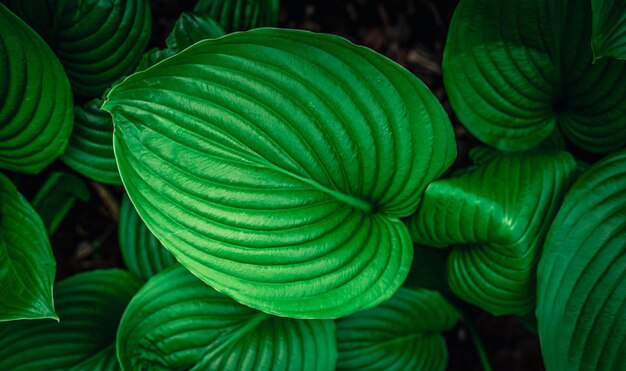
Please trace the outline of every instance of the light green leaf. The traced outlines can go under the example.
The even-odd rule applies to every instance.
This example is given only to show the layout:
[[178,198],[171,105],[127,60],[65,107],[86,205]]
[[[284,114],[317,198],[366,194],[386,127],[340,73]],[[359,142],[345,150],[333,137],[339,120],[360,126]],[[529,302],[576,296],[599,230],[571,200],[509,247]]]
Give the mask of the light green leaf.
[[228,33],[248,30],[254,28],[270,26],[271,27],[278,25],[279,9],[279,0],[198,0],[194,8],[194,12],[205,13],[217,21],[224,29]]
[[12,322],[0,324],[0,369],[16,371],[59,370],[118,370],[119,366],[115,358],[115,343],[117,327],[124,310],[130,300],[140,287],[140,283],[129,273],[118,269],[92,271],[79,274],[58,282],[55,286],[55,302],[60,322],[45,320]]
[[211,38],[217,38],[223,36],[225,33],[222,27],[212,18],[208,15],[188,12],[183,12],[174,26],[174,28],[166,40],[167,47],[174,52],[178,52],[201,40]]
[[32,201],[33,206],[41,218],[47,230],[49,235],[53,234],[64,219],[76,200],[88,201],[90,197],[89,189],[85,183],[79,178],[71,174],[60,172],[54,172],[49,176]]
[[148,369],[153,370],[181,369],[198,370],[304,370],[333,370],[337,355],[334,323],[329,320],[298,320],[271,316],[242,305],[208,287],[178,264],[153,277],[132,300],[121,321],[117,341],[117,353],[124,370]]
[[440,333],[453,328],[459,318],[458,312],[439,292],[429,290],[401,288],[392,298],[372,309],[336,320],[339,357],[336,370],[379,370],[383,371],[399,370],[445,370],[448,357],[445,341]]
[[613,57],[619,59],[626,59],[626,3],[622,0],[591,0],[592,12],[592,50],[596,59],[606,56]]
[[116,80],[132,71],[139,60],[150,38],[151,22],[149,0],[111,0],[107,1],[93,0],[53,0],[5,0],[9,7],[43,36],[57,55],[63,65],[75,93],[85,96],[99,96]]
[[142,72],[136,73],[111,90],[103,108],[112,113],[115,125],[114,146],[122,180],[130,197],[147,226],[180,263],[205,282],[246,305],[273,314],[302,318],[329,318],[342,316],[374,306],[390,297],[400,287],[411,264],[412,246],[408,232],[400,219],[413,213],[427,184],[442,173],[456,156],[451,126],[443,108],[429,90],[408,71],[380,55],[335,36],[293,30],[259,29],[200,42]]
[[595,164],[578,179],[567,195],[546,239],[544,250],[538,268],[537,316],[543,356],[547,370],[626,370],[626,265],[626,151],[621,151],[608,156]]
[[18,191],[9,179],[0,173],[0,299],[0,321],[16,320],[20,319],[57,318],[54,309],[52,294],[52,289],[55,273],[56,264],[45,227],[37,213]]
[[626,63],[608,57],[594,62],[591,47],[591,2],[586,0],[462,0],[456,9],[451,23],[443,61],[443,73],[446,89],[453,108],[462,123],[480,140],[501,150],[511,151],[535,148],[558,128],[565,137],[584,150],[597,153],[606,153],[622,147],[626,140]]
[[103,100],[96,99],[89,101],[83,108],[75,106],[75,124],[67,151],[61,158],[70,167],[89,178],[103,183],[115,185],[121,184],[113,152],[113,125],[111,117],[108,113],[100,109]]
[[162,245],[147,228],[139,216],[127,195],[124,195],[121,203],[119,221],[119,240],[120,248],[123,260],[129,271],[142,279],[146,280],[168,267],[176,262],[174,258]]
[[564,151],[545,151],[503,155],[457,176],[431,183],[425,193],[417,213],[408,220],[411,235],[416,243],[438,247],[452,246],[447,265],[447,278],[452,291],[464,300],[474,304],[496,315],[516,314],[523,315],[533,308],[535,299],[536,267],[543,239],[573,177],[576,165],[573,157]]
[[0,167],[13,171],[29,173],[38,173],[65,151],[72,128],[73,118],[72,108],[73,98],[67,78],[58,60],[50,49],[40,37],[2,4],[0,4]]

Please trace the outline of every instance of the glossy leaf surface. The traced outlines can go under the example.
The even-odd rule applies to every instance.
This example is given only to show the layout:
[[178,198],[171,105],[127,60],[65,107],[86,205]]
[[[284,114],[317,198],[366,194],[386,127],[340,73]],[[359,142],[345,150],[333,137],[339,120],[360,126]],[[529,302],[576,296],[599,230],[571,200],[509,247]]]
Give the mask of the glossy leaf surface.
[[594,165],[579,178],[567,195],[546,239],[544,250],[538,269],[538,296],[536,313],[543,355],[547,370],[615,370],[626,369],[626,292],[626,150],[608,156]]
[[217,21],[224,29],[228,33],[247,30],[260,27],[272,27],[277,26],[279,14],[279,0],[198,0],[194,8],[194,12],[205,13]]
[[76,275],[59,282],[55,285],[55,302],[60,322],[48,320],[23,321],[0,324],[0,369],[32,371],[38,370],[119,370],[115,355],[115,342],[117,326],[124,310],[130,300],[140,287],[140,283],[129,273],[118,269],[92,271]]
[[110,91],[104,108],[113,114],[115,128],[114,145],[121,176],[129,195],[145,223],[178,261],[209,285],[245,304],[272,314],[309,318],[338,317],[373,306],[391,297],[404,280],[411,263],[412,247],[408,233],[400,218],[412,214],[425,187],[451,164],[455,155],[452,131],[446,114],[434,96],[418,79],[396,64],[370,50],[356,46],[339,37],[292,30],[260,29],[201,42],[145,71],[133,75]]
[[208,15],[188,12],[183,12],[174,26],[174,28],[166,40],[167,47],[174,52],[178,52],[201,40],[211,38],[217,38],[223,36],[225,33],[222,27],[212,18]]
[[382,370],[386,371],[397,370],[446,370],[448,356],[445,341],[440,333],[454,327],[459,317],[455,308],[438,292],[425,289],[415,289],[401,288],[392,298],[374,308],[336,320],[339,355],[337,370]]
[[142,279],[146,280],[168,267],[176,262],[174,258],[147,228],[137,213],[134,207],[127,196],[125,194],[120,205],[119,228],[118,227],[120,249],[123,260],[129,271]]
[[591,0],[592,8],[592,47],[595,58],[607,56],[619,59],[626,59],[626,2],[619,0]]
[[32,173],[38,173],[65,151],[72,128],[73,118],[72,108],[73,98],[67,78],[58,60],[48,46],[35,32],[0,3],[0,167],[13,171]]
[[0,173],[0,299],[0,321],[24,319],[51,318],[57,318],[54,309],[52,294],[52,289],[55,273],[56,264],[45,227],[37,213],[19,192],[8,178]]
[[122,367],[126,370],[147,369],[232,370],[333,370],[337,355],[334,323],[330,320],[298,320],[271,316],[242,305],[209,287],[195,277],[179,264],[155,276],[145,285],[131,302],[123,317],[118,333],[117,350]]
[[523,315],[533,308],[535,299],[536,267],[543,239],[573,177],[576,164],[571,155],[558,151],[538,151],[534,152],[504,155],[454,177],[434,182],[427,188],[417,213],[409,219],[411,235],[416,243],[438,247],[452,247],[447,266],[447,278],[452,291],[464,300],[474,304],[496,315],[514,314]]
[[453,108],[460,120],[476,137],[490,145],[506,151],[524,150],[534,148],[547,138],[558,128],[568,140],[586,151],[604,153],[620,148],[626,141],[626,62],[605,57],[592,63],[591,38],[591,1],[584,0],[462,0],[456,9],[450,27],[443,63],[444,82]]

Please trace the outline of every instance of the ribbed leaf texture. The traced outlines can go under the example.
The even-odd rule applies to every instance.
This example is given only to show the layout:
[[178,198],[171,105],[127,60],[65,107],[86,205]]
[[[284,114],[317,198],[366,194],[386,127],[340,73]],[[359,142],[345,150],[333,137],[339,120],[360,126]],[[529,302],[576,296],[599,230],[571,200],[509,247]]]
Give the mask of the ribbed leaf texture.
[[137,213],[129,198],[125,194],[120,205],[119,226],[118,232],[120,248],[123,260],[129,271],[142,279],[146,280],[168,267],[176,262],[174,258],[147,228]]
[[100,109],[102,103],[102,99],[95,99],[90,101],[83,107],[76,106],[74,127],[67,150],[61,158],[71,168],[91,179],[108,184],[117,185],[121,183],[113,151],[113,124],[110,114]]
[[217,21],[224,29],[228,33],[247,30],[260,27],[273,27],[278,25],[279,11],[279,0],[198,0],[194,8],[194,12],[205,13]]
[[52,289],[55,273],[56,264],[45,227],[37,213],[18,191],[9,179],[0,173],[0,298],[0,321],[43,318],[57,318],[54,309],[52,294]]
[[72,128],[73,116],[72,110],[73,99],[69,83],[60,63],[48,46],[35,32],[4,6],[0,3],[0,167],[13,171],[32,173],[38,173],[65,151]]
[[143,221],[177,260],[205,282],[242,303],[265,312],[300,318],[333,318],[369,308],[391,297],[405,278],[411,263],[412,247],[408,232],[399,218],[413,213],[424,188],[450,165],[456,154],[450,122],[436,98],[419,80],[398,65],[372,51],[335,36],[293,30],[259,29],[200,42],[144,72],[136,73],[111,90],[103,108],[113,114],[115,127],[114,148],[123,182]]
[[55,286],[55,302],[60,322],[48,320],[22,321],[0,324],[0,369],[5,370],[25,371],[46,370],[115,370],[119,369],[115,356],[115,339],[117,327],[125,307],[141,285],[134,277],[127,272],[115,269],[93,271],[79,274],[59,282]]
[[619,59],[626,59],[626,2],[619,0],[591,0],[592,10],[592,47],[595,58],[607,56]]
[[383,371],[426,370],[446,370],[448,356],[445,341],[440,333],[454,327],[459,317],[455,308],[438,292],[424,289],[401,288],[392,298],[374,308],[337,320],[337,343],[339,351],[337,370],[379,370]]
[[153,370],[177,369],[200,370],[252,370],[256,371],[271,370],[334,370],[337,355],[334,323],[330,320],[298,320],[271,316],[242,305],[207,286],[178,264],[155,276],[145,285],[131,302],[122,319],[118,333],[117,350],[121,365],[126,370],[148,369]]
[[626,151],[621,151],[610,155],[594,165],[579,178],[567,195],[546,239],[545,246],[538,268],[537,318],[543,357],[547,370],[626,370],[626,248]]
[[178,52],[201,40],[211,38],[217,38],[225,35],[225,30],[212,18],[207,13],[199,13],[183,12],[175,24],[172,31],[166,40],[167,47],[174,52]]
[[116,80],[132,71],[142,55],[150,37],[151,23],[149,0],[111,0],[107,1],[93,0],[78,1],[74,0],[4,0],[9,7],[36,30],[46,40],[57,55],[64,67],[74,92],[83,96],[99,96]]
[[604,153],[618,149],[626,144],[626,67],[626,63],[612,58],[603,58],[594,62],[591,47],[591,2],[586,0],[462,0],[456,10],[451,23],[443,61],[444,82],[453,108],[460,120],[476,137],[490,145],[506,151],[523,150],[533,148],[543,141],[558,127],[567,139],[586,151]]
[[523,315],[533,308],[535,300],[536,267],[543,240],[573,177],[576,163],[570,154],[559,151],[539,151],[535,152],[504,155],[454,177],[434,182],[427,188],[417,213],[408,220],[411,235],[415,242],[426,245],[453,248],[447,263],[447,276],[450,287],[459,297],[496,315],[514,314]]

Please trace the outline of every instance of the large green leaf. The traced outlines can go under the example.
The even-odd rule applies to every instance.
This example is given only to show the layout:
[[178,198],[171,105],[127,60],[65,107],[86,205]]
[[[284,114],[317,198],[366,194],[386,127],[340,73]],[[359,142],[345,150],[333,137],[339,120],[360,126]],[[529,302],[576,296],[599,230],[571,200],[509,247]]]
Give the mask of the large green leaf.
[[330,320],[298,320],[271,316],[242,305],[208,287],[180,265],[176,265],[153,277],[139,292],[131,302],[121,321],[117,341],[117,353],[124,370],[176,370],[180,369],[199,370],[317,370],[324,371],[334,369],[337,354],[334,323]]
[[229,33],[237,31],[244,31],[254,28],[270,26],[277,26],[279,14],[279,0],[198,0],[194,8],[194,12],[206,13],[215,20]]
[[592,10],[592,48],[596,59],[604,56],[608,56],[620,59],[626,59],[626,2],[622,0],[591,0]]
[[73,89],[77,94],[85,96],[99,96],[112,83],[124,75],[131,72],[139,60],[150,38],[151,22],[149,0],[85,0],[81,1],[71,0],[4,0],[10,8],[43,36],[61,60]]
[[167,47],[174,52],[178,52],[201,40],[209,38],[217,38],[223,36],[225,33],[222,27],[212,18],[206,14],[183,12],[176,22],[172,31],[166,40]]
[[66,148],[72,127],[73,117],[72,109],[73,99],[67,78],[58,60],[43,40],[31,29],[0,3],[0,167],[14,171],[37,173],[61,155]]
[[130,272],[143,279],[146,280],[176,262],[174,258],[147,228],[137,213],[129,198],[125,194],[121,203],[119,219],[119,240],[120,248],[123,260]]
[[130,274],[122,270],[112,269],[82,273],[59,282],[55,286],[55,301],[60,323],[47,320],[13,322],[0,324],[0,369],[16,371],[59,370],[118,370],[119,366],[116,360],[115,346],[116,332],[122,313],[130,300],[140,287],[140,283]]
[[37,213],[18,191],[9,179],[0,173],[0,321],[23,319],[50,318],[57,318],[53,307],[52,289],[55,273],[56,264],[45,227]]
[[560,151],[539,151],[535,152],[503,155],[451,178],[434,182],[427,188],[417,213],[409,219],[410,233],[415,242],[436,247],[452,246],[447,265],[447,276],[450,287],[459,297],[496,315],[512,314],[523,315],[533,308],[535,299],[536,267],[543,239],[573,177],[576,165],[571,155]]
[[502,150],[520,150],[533,148],[543,141],[558,127],[566,137],[579,147],[591,152],[605,153],[622,147],[626,141],[626,65],[624,61],[606,58],[593,62],[591,47],[591,5],[589,0],[462,0],[456,10],[451,23],[443,63],[444,82],[453,108],[463,124],[479,139]]
[[103,107],[113,114],[115,127],[114,148],[122,179],[130,197],[147,226],[179,262],[211,286],[241,302],[268,313],[305,318],[327,318],[341,316],[376,305],[390,297],[404,281],[411,263],[412,247],[409,234],[399,218],[412,214],[426,185],[441,174],[454,159],[455,149],[450,122],[436,98],[419,80],[398,65],[368,49],[356,46],[336,36],[292,30],[259,29],[200,42],[113,87]]
[[547,237],[538,270],[537,318],[543,356],[547,370],[626,370],[626,257],[626,150],[610,155],[594,165],[579,178],[567,195]]
[[424,289],[415,289],[401,288],[392,298],[374,308],[337,320],[337,342],[339,350],[337,370],[379,370],[383,371],[399,370],[445,370],[448,357],[445,341],[440,333],[452,328],[460,317],[454,307],[438,292]]

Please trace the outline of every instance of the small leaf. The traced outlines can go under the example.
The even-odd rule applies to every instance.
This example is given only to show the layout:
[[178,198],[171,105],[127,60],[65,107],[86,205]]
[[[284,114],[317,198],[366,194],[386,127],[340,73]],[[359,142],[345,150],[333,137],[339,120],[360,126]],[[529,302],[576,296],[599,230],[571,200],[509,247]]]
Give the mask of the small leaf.
[[119,366],[115,357],[115,343],[117,327],[124,310],[130,300],[140,287],[140,283],[130,274],[121,270],[112,269],[94,271],[78,274],[55,284],[55,300],[60,323],[44,320],[34,321],[23,321],[0,324],[0,369],[5,370],[100,370],[118,370]]
[[119,240],[120,248],[123,260],[129,271],[142,279],[146,280],[168,267],[176,262],[174,258],[161,244],[148,229],[140,218],[127,195],[124,195],[121,203],[119,221]]
[[592,48],[595,59],[607,56],[619,59],[626,59],[626,3],[622,0],[591,0],[592,12]]
[[56,264],[45,227],[39,216],[32,207],[17,190],[8,178],[0,173],[0,299],[0,321],[24,319],[50,318],[57,319],[53,306],[52,289],[55,273]]
[[206,14],[200,14],[188,12],[183,12],[176,22],[172,31],[166,40],[166,44],[169,49],[175,52],[179,52],[197,42],[205,39],[222,37],[225,33],[223,29],[213,18]]
[[194,12],[205,13],[218,22],[224,29],[228,33],[239,31],[245,31],[253,28],[264,27],[272,27],[277,26],[279,13],[279,0],[198,0],[194,8]]
[[117,341],[117,350],[121,365],[126,370],[155,369],[227,370],[333,370],[337,355],[334,324],[329,320],[298,320],[271,316],[242,305],[208,287],[180,265],[176,265],[153,277],[139,292],[131,302],[121,321]]
[[51,50],[39,36],[3,5],[0,3],[0,167],[13,171],[32,173],[38,173],[65,151],[72,128],[73,118],[72,108],[73,99],[69,84],[61,65]]
[[543,356],[547,370],[626,370],[626,312],[625,308],[626,302],[626,151],[620,151],[610,155],[595,164],[578,179],[567,195],[546,239],[544,250],[538,267],[537,318]]
[[399,218],[413,213],[427,184],[445,171],[455,157],[452,129],[444,110],[431,92],[408,71],[380,55],[335,36],[293,30],[257,29],[198,43],[146,70],[133,75],[111,90],[103,108],[112,113],[115,126],[114,147],[122,180],[134,205],[147,226],[179,262],[206,283],[246,305],[273,314],[301,318],[334,318],[368,308],[389,298],[403,283],[411,263],[412,247],[408,232]]
[[440,333],[454,327],[459,318],[458,312],[439,292],[423,289],[415,289],[401,288],[392,298],[374,308],[336,320],[339,355],[337,370],[446,370],[448,356],[445,341]]
[[447,265],[447,278],[452,291],[461,298],[496,315],[514,314],[522,315],[533,309],[535,297],[535,273],[541,245],[548,228],[573,177],[576,163],[567,152],[547,151],[503,155],[457,176],[431,183],[425,193],[417,213],[408,220],[411,235],[416,243],[438,247],[452,246]]

